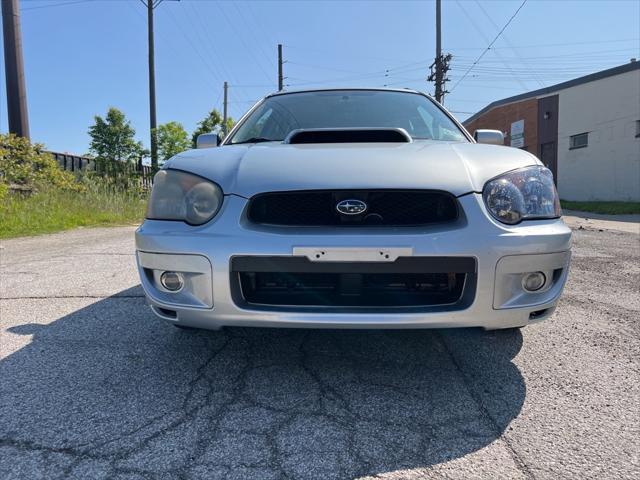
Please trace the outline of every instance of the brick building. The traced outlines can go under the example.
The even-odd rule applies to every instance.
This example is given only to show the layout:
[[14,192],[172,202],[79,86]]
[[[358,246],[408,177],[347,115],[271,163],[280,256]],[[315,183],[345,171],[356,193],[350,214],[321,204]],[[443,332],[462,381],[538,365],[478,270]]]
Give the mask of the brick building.
[[536,155],[553,171],[561,198],[569,200],[607,200],[640,201],[640,62],[633,61],[627,64],[534,91],[493,102],[463,122],[471,133],[477,129],[496,129],[505,133],[505,145],[524,149]]

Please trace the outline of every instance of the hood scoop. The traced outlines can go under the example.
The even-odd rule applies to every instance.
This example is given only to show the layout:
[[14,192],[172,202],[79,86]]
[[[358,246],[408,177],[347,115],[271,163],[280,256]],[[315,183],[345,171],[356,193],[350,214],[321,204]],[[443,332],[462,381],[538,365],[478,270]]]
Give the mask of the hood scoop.
[[325,129],[298,129],[291,132],[284,141],[285,144],[325,144],[348,143],[412,143],[412,138],[403,128],[327,128]]

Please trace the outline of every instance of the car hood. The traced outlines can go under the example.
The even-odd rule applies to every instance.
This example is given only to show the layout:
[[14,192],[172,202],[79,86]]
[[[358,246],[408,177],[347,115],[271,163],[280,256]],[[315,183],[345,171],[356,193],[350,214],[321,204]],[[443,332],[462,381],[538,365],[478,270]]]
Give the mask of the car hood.
[[272,142],[252,145],[233,145],[183,152],[165,163],[164,167],[188,171],[216,182],[225,193],[249,197],[261,192],[318,189],[434,189],[447,191],[457,196],[474,191],[480,192],[487,180],[508,171],[526,166],[540,164],[536,157],[524,151],[507,147],[456,142],[428,141],[415,141],[411,143],[307,144],[292,145]]

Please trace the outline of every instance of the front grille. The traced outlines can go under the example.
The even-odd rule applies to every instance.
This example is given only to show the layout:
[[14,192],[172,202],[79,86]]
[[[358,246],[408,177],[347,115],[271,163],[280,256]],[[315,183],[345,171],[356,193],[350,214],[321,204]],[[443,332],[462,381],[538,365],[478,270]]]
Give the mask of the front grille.
[[[258,224],[286,226],[419,226],[455,221],[458,217],[458,202],[454,196],[446,192],[423,190],[339,190],[331,191],[323,190],[319,191],[276,192],[260,194],[250,200],[247,213],[249,221]],[[355,215],[346,215],[339,212],[336,205],[344,200],[359,200],[366,203],[367,209],[363,213]]]
[[231,263],[231,286],[235,303],[244,308],[263,310],[280,310],[301,311],[308,310],[335,311],[377,309],[412,310],[427,311],[436,309],[455,310],[465,308],[472,302],[475,291],[475,262],[472,258],[414,257],[400,257],[394,262],[313,262],[304,257],[235,257]]

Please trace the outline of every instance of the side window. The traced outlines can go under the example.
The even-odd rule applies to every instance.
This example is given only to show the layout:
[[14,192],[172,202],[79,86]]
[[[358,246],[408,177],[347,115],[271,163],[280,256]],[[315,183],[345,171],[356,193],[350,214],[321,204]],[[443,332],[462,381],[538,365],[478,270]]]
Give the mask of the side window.
[[579,134],[570,137],[570,145],[569,149],[574,149],[583,148],[588,146],[588,132]]

